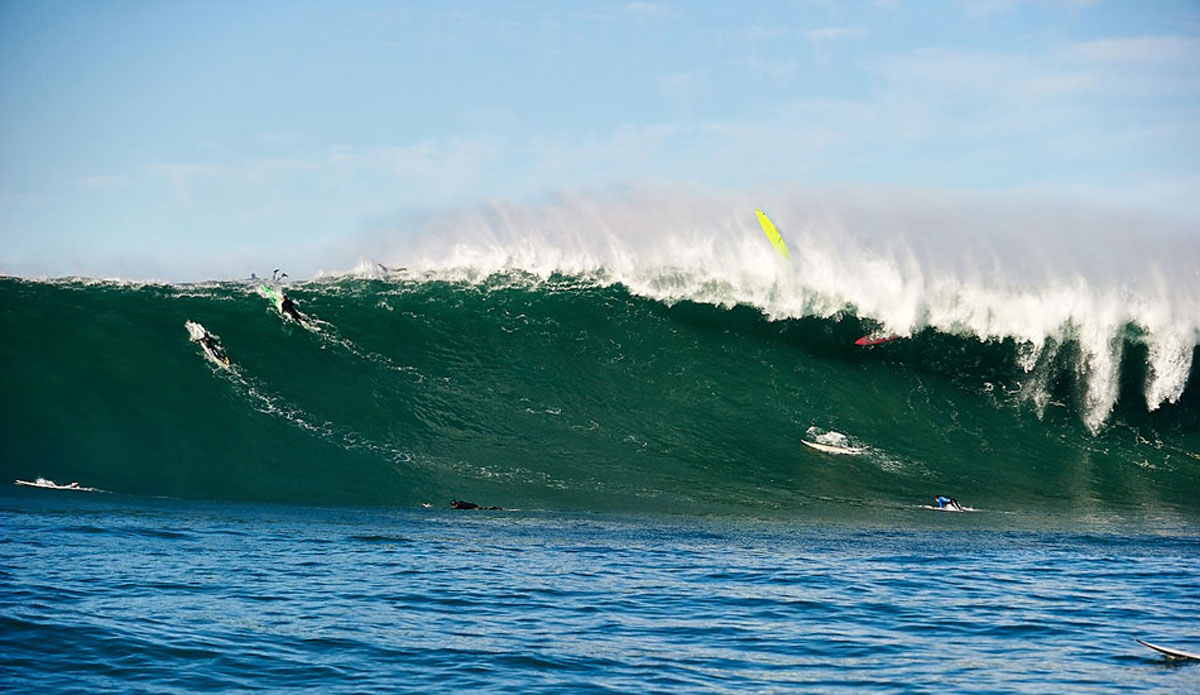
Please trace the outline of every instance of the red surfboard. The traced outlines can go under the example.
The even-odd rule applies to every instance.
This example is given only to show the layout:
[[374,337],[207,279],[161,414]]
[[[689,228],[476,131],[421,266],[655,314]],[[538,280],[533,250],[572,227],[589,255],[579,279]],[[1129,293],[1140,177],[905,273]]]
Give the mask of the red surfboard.
[[861,337],[853,342],[854,344],[860,346],[872,346],[886,343],[899,338],[903,336],[895,335],[895,334],[886,336],[873,334]]

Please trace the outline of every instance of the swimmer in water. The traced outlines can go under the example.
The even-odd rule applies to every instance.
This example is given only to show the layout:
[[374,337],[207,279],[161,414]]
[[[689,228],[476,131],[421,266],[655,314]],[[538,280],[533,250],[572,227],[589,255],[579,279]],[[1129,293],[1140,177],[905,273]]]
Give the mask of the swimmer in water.
[[223,362],[227,365],[230,365],[230,361],[219,341],[209,332],[205,331],[199,342],[204,346],[219,360]]
[[300,323],[304,323],[304,317],[297,308],[295,303],[291,298],[284,294],[280,304],[280,311],[294,320]]
[[950,511],[964,511],[964,509],[956,499],[943,496],[938,496],[936,499],[938,509]]
[[457,510],[502,510],[500,506],[482,507],[477,504],[471,502],[456,500],[451,500],[450,507]]

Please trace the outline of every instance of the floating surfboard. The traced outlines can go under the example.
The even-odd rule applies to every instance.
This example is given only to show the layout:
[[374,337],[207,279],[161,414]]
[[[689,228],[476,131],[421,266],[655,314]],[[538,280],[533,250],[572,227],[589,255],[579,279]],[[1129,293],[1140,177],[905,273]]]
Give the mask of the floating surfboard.
[[786,259],[790,259],[790,255],[787,247],[781,235],[773,223],[761,209],[756,209],[756,214],[761,227],[768,238],[780,254]]
[[34,487],[46,489],[95,492],[98,489],[89,487],[83,487],[76,483],[72,483],[65,485],[60,485],[51,480],[39,477],[33,481],[19,480],[15,480],[13,484],[24,486]]
[[889,342],[897,339],[903,336],[894,334],[888,335],[874,334],[870,334],[861,337],[854,341],[854,344],[860,346],[873,346]]
[[1138,643],[1163,655],[1171,659],[1200,660],[1200,654],[1193,653],[1181,650],[1161,646],[1146,642],[1140,639],[1135,639]]
[[960,505],[960,508],[940,507],[932,505],[918,505],[923,509],[939,512],[949,512],[953,513],[966,512],[977,512],[982,510],[974,508]]
[[858,455],[864,453],[864,450],[857,448],[851,448],[843,447],[804,440],[800,440],[803,444],[816,450],[826,453],[838,455]]
[[206,329],[198,323],[189,320],[185,322],[185,327],[189,333],[190,339],[194,342],[198,343],[206,357],[215,364],[220,367],[227,370],[231,368],[231,363],[228,357],[223,350],[214,349],[204,338],[210,335]]

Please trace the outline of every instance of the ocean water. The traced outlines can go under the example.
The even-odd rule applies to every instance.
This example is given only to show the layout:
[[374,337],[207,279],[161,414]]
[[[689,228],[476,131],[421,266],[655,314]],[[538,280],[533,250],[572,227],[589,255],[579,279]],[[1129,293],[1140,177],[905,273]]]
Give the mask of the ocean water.
[[[437,221],[408,240],[378,247],[410,267],[389,273],[372,264],[283,286],[312,321],[310,329],[279,317],[258,280],[188,283],[0,278],[0,480],[52,483],[0,487],[0,691],[45,693],[346,692],[748,692],[1180,693],[1200,691],[1200,666],[1165,661],[1134,638],[1200,652],[1200,398],[1194,385],[1200,329],[1200,251],[1188,229],[1148,229],[1121,237],[1124,221],[1051,214],[1055,235],[1021,217],[1009,232],[982,224],[972,236],[937,227],[956,207],[885,217],[860,206],[853,215],[791,200],[769,206],[794,253],[784,262],[733,203],[630,198],[602,204],[566,198],[535,207],[495,206]],[[228,352],[229,369],[210,361],[184,325],[201,323]],[[928,508],[937,494],[954,496],[971,511],[951,514]],[[873,348],[853,344],[868,334],[898,337]],[[450,510],[454,498],[501,510]]]
[[[283,321],[253,283],[186,285],[0,279],[0,353],[6,398],[0,403],[0,471],[9,480],[43,477],[119,493],[180,498],[310,504],[411,506],[459,497],[489,505],[541,509],[787,515],[800,507],[849,506],[911,508],[944,493],[994,513],[1150,511],[1191,518],[1200,510],[1200,403],[1194,388],[1149,409],[1145,393],[1151,352],[1138,325],[1121,326],[1114,349],[1115,398],[1099,428],[1092,425],[1091,379],[1100,379],[1079,341],[1066,337],[1030,368],[1023,344],[927,329],[871,349],[852,344],[876,325],[847,311],[834,317],[769,318],[753,306],[664,301],[590,278],[507,273],[478,279],[339,277],[289,288],[320,331]],[[195,320],[221,339],[233,368],[210,363],[183,324]],[[843,446],[861,453],[836,457],[801,446],[803,440]]]
[[574,512],[335,508],[185,501],[18,488],[0,497],[0,681],[8,692],[71,693],[331,692],[730,693],[934,693],[1186,693],[1200,689],[1200,666],[1166,661],[1132,641],[1134,637],[1195,648],[1200,600],[1198,527],[1193,524],[1162,526],[1161,520],[1091,519],[1095,531],[1045,529],[1079,524],[1037,520],[1038,530],[999,527],[981,514],[903,513],[872,516],[872,524],[807,517],[772,520]]

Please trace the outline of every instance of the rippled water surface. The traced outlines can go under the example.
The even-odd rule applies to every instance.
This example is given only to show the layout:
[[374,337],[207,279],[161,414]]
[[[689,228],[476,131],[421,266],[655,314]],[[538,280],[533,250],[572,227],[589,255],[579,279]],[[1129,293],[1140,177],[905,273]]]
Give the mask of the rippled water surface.
[[834,520],[734,520],[525,511],[361,510],[194,503],[40,491],[17,491],[0,498],[0,690],[31,693],[376,692],[636,693],[907,692],[1015,693],[1200,692],[1200,666],[1166,662],[1133,641],[1134,637],[1200,651],[1200,535],[1188,523],[1162,528],[1145,521],[1132,530],[997,528],[973,515],[918,514],[859,527]]

